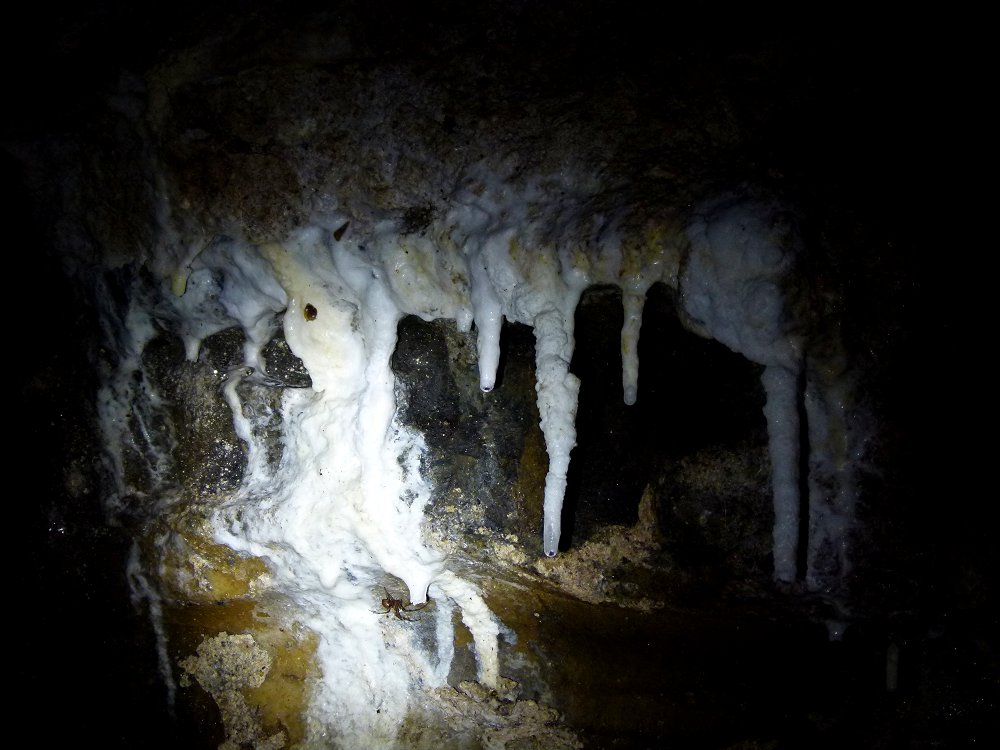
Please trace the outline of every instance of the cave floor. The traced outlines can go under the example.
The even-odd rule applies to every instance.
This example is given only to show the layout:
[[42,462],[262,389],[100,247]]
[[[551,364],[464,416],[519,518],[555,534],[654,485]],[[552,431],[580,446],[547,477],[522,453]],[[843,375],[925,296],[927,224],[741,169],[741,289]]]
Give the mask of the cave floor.
[[[827,623],[777,597],[741,601],[728,598],[681,607],[666,606],[646,613],[607,604],[589,604],[555,593],[521,591],[496,582],[488,601],[508,627],[523,635],[512,648],[546,662],[552,701],[588,748],[822,748],[826,747],[913,748],[978,746],[1000,736],[995,715],[999,697],[996,638],[971,622],[932,626],[860,620],[849,625],[838,639],[831,639]],[[543,652],[540,643],[553,644],[558,657]],[[544,692],[524,697],[546,700]]]
[[[520,683],[520,698],[548,703],[560,711],[585,748],[718,748],[726,750],[845,747],[910,749],[994,746],[998,738],[997,709],[1000,704],[1000,652],[991,614],[909,619],[906,623],[868,617],[849,625],[840,640],[830,640],[826,623],[811,609],[775,595],[660,598],[664,606],[645,612],[609,604],[589,604],[552,588],[494,577],[481,583],[489,605],[504,625],[500,670]],[[91,565],[60,564],[35,568],[43,598],[35,601],[44,626],[29,631],[13,662],[19,700],[25,707],[44,705],[53,720],[41,731],[46,737],[76,743],[93,740],[109,747],[216,747],[221,737],[204,723],[184,725],[184,713],[168,716],[147,620],[129,607],[118,582]],[[887,689],[887,665],[893,652],[899,655],[895,690]],[[450,683],[465,678],[460,647]],[[464,667],[475,669],[467,652]]]

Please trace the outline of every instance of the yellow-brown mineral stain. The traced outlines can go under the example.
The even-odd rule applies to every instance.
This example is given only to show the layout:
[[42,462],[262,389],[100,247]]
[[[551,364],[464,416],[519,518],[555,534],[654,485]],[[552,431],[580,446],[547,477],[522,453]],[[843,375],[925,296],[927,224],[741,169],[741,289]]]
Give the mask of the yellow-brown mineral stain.
[[318,640],[314,633],[309,631],[293,632],[280,629],[259,632],[257,639],[267,647],[272,657],[272,666],[264,682],[260,686],[247,690],[247,700],[260,708],[262,719],[266,729],[283,727],[289,739],[289,746],[297,746],[305,736],[304,713],[308,705],[308,687],[310,679],[318,676],[315,658]]
[[[229,633],[230,650],[237,649],[245,641],[248,649],[265,653],[269,665],[263,680],[250,682],[243,680],[227,681],[226,670],[216,680],[217,684],[206,686],[199,677],[199,683],[218,704],[220,697],[237,691],[253,714],[260,718],[258,735],[261,739],[275,737],[280,731],[287,740],[285,747],[295,747],[305,736],[304,713],[308,707],[310,682],[318,677],[315,655],[318,642],[316,635],[300,625],[281,624],[262,604],[247,600],[171,607],[166,614],[175,652],[175,662],[195,677],[192,654],[204,651],[206,645]],[[219,711],[225,710],[225,705],[219,704]],[[188,697],[197,702],[196,694]]]
[[540,546],[540,535],[538,531],[536,519],[541,518],[543,506],[545,480],[548,468],[548,459],[540,427],[528,431],[518,466],[518,475],[513,490],[517,511],[511,531],[518,534],[521,539],[531,539],[537,537]]
[[[260,718],[253,720],[255,747],[294,747],[305,738],[303,715],[309,703],[309,685],[319,676],[315,661],[317,638],[313,632],[283,616],[286,610],[281,598],[263,592],[258,580],[266,579],[269,570],[263,560],[215,543],[205,519],[196,513],[182,513],[170,518],[168,529],[161,527],[143,545],[147,553],[162,558],[161,578],[165,584],[162,606],[172,662],[181,670],[191,688],[182,692],[178,698],[188,705],[181,710],[194,721],[206,725],[206,731],[225,731],[228,736],[237,737],[234,727],[242,724],[238,716],[222,717],[224,726],[216,730],[207,729],[235,706],[246,715]],[[244,680],[237,673],[227,676],[226,669],[216,676],[205,662],[213,654],[225,654],[229,660],[255,660],[269,664],[263,679]]]
[[170,585],[169,595],[178,600],[193,602],[231,601],[252,595],[253,583],[269,572],[262,559],[238,553],[226,546],[215,543],[196,526],[187,526],[175,532],[163,556],[163,578]]

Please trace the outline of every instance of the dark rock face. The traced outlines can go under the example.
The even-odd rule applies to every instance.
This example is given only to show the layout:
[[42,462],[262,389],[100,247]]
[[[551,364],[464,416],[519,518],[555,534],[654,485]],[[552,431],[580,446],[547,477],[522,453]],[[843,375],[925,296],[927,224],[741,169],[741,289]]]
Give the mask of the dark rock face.
[[[585,295],[577,312],[577,328],[588,333],[579,340],[573,367],[583,383],[578,421],[580,436],[574,455],[575,483],[590,499],[581,501],[598,523],[635,523],[637,500],[647,485],[664,483],[662,473],[673,474],[677,463],[703,451],[733,451],[743,442],[766,444],[762,412],[763,398],[759,380],[760,367],[715,342],[694,336],[679,323],[675,295],[661,284],[649,291],[643,318],[640,358],[639,400],[633,408],[620,403],[621,374],[616,352],[621,323],[620,292],[595,290]],[[765,517],[771,514],[769,497],[763,504],[745,502]]]
[[[640,399],[634,408],[621,403],[621,366],[617,354],[621,323],[621,290],[595,287],[585,293],[577,312],[578,343],[571,369],[583,382],[577,421],[578,435],[563,514],[565,549],[585,542],[609,524],[634,525],[638,520],[638,501],[648,486],[655,488],[660,526],[677,555],[718,575],[754,569],[763,575],[769,565],[772,514],[759,367],[716,343],[696,337],[680,326],[669,290],[658,286],[650,295],[644,321],[644,341],[653,342],[641,351]],[[483,509],[477,518],[495,533],[516,533],[522,545],[537,550],[538,488],[525,487],[519,478],[531,461],[544,464],[534,396],[534,346],[530,329],[510,323],[504,330],[505,348],[498,387],[489,395],[479,391],[473,337],[444,322],[425,323],[412,316],[401,321],[393,365],[399,387],[402,420],[420,430],[429,446],[428,468],[434,489],[434,509],[459,499]],[[474,534],[476,524],[470,519],[467,533]]]
[[[176,465],[163,469],[179,483],[185,493],[197,498],[233,491],[239,487],[245,470],[246,459],[243,448],[232,426],[232,415],[221,396],[221,387],[226,373],[236,368],[242,360],[242,332],[230,330],[214,335],[205,341],[198,363],[185,362],[183,344],[179,339],[164,335],[150,341],[143,352],[144,370],[154,393],[168,405],[167,413],[153,416],[151,433],[160,433],[159,439],[169,441],[169,446],[150,446],[160,455],[171,455]],[[148,489],[156,490],[155,484]]]
[[[474,508],[466,522],[466,532],[472,536],[481,523],[493,533],[513,533],[530,545],[538,545],[537,520],[540,501],[536,487],[523,487],[520,477],[527,452],[541,447],[534,390],[534,348],[531,330],[513,323],[506,326],[500,379],[494,391],[485,395],[479,388],[474,335],[458,333],[453,325],[441,322],[424,323],[411,315],[399,325],[399,341],[392,360],[402,398],[402,420],[420,430],[429,448],[427,471],[434,488],[433,504],[435,508],[462,498]],[[535,455],[529,461],[544,461],[544,455]]]
[[[316,639],[301,622],[278,621],[296,602],[265,591],[269,564],[216,543],[207,519],[244,485],[250,461],[247,440],[237,432],[229,384],[273,471],[286,459],[283,396],[313,386],[310,374],[288,346],[276,312],[256,371],[245,368],[246,330],[229,320],[188,357],[185,322],[161,305],[157,331],[132,352],[97,322],[128,319],[132,303],[169,288],[201,249],[231,238],[254,245],[281,241],[301,226],[337,216],[326,232],[368,248],[382,226],[409,242],[439,241],[458,183],[479,160],[492,161],[511,191],[523,190],[537,174],[571,174],[554,223],[533,239],[553,243],[574,232],[595,248],[603,238],[563,224],[625,210],[619,226],[626,246],[676,236],[695,202],[733,185],[762,187],[797,206],[807,247],[789,295],[807,330],[809,377],[821,386],[850,381],[855,397],[840,438],[860,433],[857,525],[843,534],[853,567],[823,538],[814,552],[816,575],[838,595],[775,590],[771,584],[772,501],[760,365],[691,332],[676,289],[656,283],[645,296],[637,403],[627,408],[621,398],[622,289],[593,285],[577,305],[572,372],[582,381],[559,558],[541,558],[542,491],[548,462],[536,404],[535,339],[529,326],[505,322],[497,387],[480,392],[475,334],[446,319],[402,318],[392,362],[400,420],[422,433],[430,492],[425,523],[499,620],[500,681],[492,692],[477,683],[477,633],[455,623],[455,658],[437,701],[452,713],[413,711],[397,738],[401,746],[534,746],[629,747],[659,743],[745,747],[989,742],[996,704],[996,554],[976,503],[956,499],[953,515],[939,508],[953,486],[960,447],[925,448],[959,432],[927,394],[951,391],[949,367],[927,363],[928,353],[955,349],[942,318],[918,315],[935,283],[920,265],[910,200],[920,190],[912,148],[897,139],[911,118],[899,69],[911,56],[861,39],[856,55],[824,40],[689,38],[673,17],[639,18],[596,1],[531,13],[519,4],[497,9],[490,23],[457,2],[426,9],[347,3],[294,18],[269,8],[162,8],[128,35],[105,23],[106,12],[67,11],[62,29],[22,54],[56,71],[10,89],[37,105],[4,122],[4,177],[25,200],[12,209],[19,248],[47,247],[47,253],[18,252],[17,280],[56,279],[54,287],[25,283],[23,307],[56,339],[30,333],[17,422],[32,426],[21,466],[42,466],[42,500],[24,516],[31,547],[22,601],[34,636],[16,674],[67,717],[65,736],[134,745],[217,746],[224,741],[304,743],[308,689],[316,680]],[[256,699],[247,736],[197,686],[176,687],[179,668],[218,640],[248,646],[225,657],[238,661],[263,649],[276,667]],[[98,445],[94,392],[135,355],[119,474]],[[443,601],[389,622],[433,653]],[[836,508],[839,467],[809,466],[817,514]],[[213,673],[193,669],[227,701],[239,703]],[[64,661],[53,654],[69,633],[82,642]],[[367,608],[379,616],[378,599],[400,590],[388,579]],[[87,674],[87,686],[70,688],[61,672]],[[167,715],[175,687],[178,723]],[[107,702],[129,715],[107,718]]]

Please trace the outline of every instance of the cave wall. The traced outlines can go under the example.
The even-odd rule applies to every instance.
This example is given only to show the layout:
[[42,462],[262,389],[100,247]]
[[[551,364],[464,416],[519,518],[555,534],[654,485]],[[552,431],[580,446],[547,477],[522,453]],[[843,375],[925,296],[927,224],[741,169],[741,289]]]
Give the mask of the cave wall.
[[[43,236],[59,258],[42,276],[71,280],[52,294],[79,311],[90,345],[30,387],[59,381],[57,373],[92,368],[104,382],[133,357],[139,372],[117,464],[78,436],[63,450],[74,458],[54,473],[76,505],[53,499],[39,528],[47,541],[71,536],[128,562],[127,587],[156,632],[142,640],[160,676],[143,685],[143,694],[161,691],[161,678],[208,745],[252,736],[259,743],[305,738],[303,687],[316,677],[314,636],[299,624],[285,632],[266,625],[289,601],[264,593],[268,564],[219,545],[206,521],[215,502],[241,485],[248,459],[224,389],[229,383],[270,449],[263,462],[278,465],[283,454],[277,415],[282,391],[310,387],[310,375],[286,345],[277,313],[260,328],[267,379],[245,376],[246,333],[234,327],[194,331],[166,292],[187,291],[199,253],[230,240],[260,247],[311,223],[362,245],[389,232],[421,248],[445,224],[457,181],[485,159],[513,192],[528,190],[536,173],[563,175],[545,188],[556,218],[533,237],[543,244],[573,235],[597,249],[616,230],[642,261],[649,247],[683,250],[682,230],[698,202],[731,188],[795,199],[802,211],[809,254],[793,297],[808,331],[814,387],[803,407],[816,426],[841,408],[828,401],[843,381],[863,386],[843,424],[831,430],[845,455],[868,457],[849,432],[914,440],[906,429],[880,424],[869,404],[907,402],[876,378],[911,371],[872,349],[907,346],[908,329],[888,302],[871,301],[895,256],[873,223],[858,228],[848,200],[793,158],[807,137],[787,122],[806,86],[789,98],[767,88],[775,78],[796,79],[780,48],[763,43],[749,55],[736,46],[714,59],[689,45],[675,55],[647,42],[650,68],[637,52],[610,66],[624,41],[592,54],[599,24],[569,35],[563,63],[539,67],[502,33],[463,42],[475,24],[446,27],[406,10],[407,31],[362,31],[349,18],[366,12],[347,4],[344,11],[292,21],[263,10],[203,33],[184,31],[132,57],[133,66],[101,65],[100,96],[85,100],[66,94],[64,108],[41,129],[10,126],[5,143],[17,161],[18,183],[40,220],[22,235],[27,245]],[[572,695],[572,677],[550,665],[568,628],[607,603],[625,612],[659,612],[666,602],[700,604],[731,592],[770,592],[772,510],[759,364],[687,331],[683,305],[668,284],[654,284],[645,297],[637,410],[610,396],[620,389],[617,335],[624,318],[622,292],[597,284],[584,291],[573,321],[579,334],[569,370],[581,380],[578,432],[564,515],[563,555],[542,561],[539,529],[546,458],[534,393],[534,341],[522,323],[504,323],[497,388],[489,395],[479,389],[475,334],[447,321],[403,317],[393,361],[401,419],[419,430],[430,448],[425,468],[432,480],[427,526],[468,564],[497,563],[518,582],[480,583],[493,610],[509,629],[499,640],[501,670],[522,692],[481,693],[474,633],[458,623],[449,694],[452,731],[464,717],[533,716],[504,725],[513,734],[554,722],[544,703],[570,712],[578,727],[591,707]],[[893,472],[869,471],[858,486],[863,526],[799,551],[800,570],[815,569],[814,590],[845,582],[866,594],[854,607],[876,609],[880,597],[908,605],[920,599],[920,585],[899,572],[898,560],[918,556],[933,512],[906,515]],[[276,669],[270,683],[218,686],[198,661],[237,644],[252,656],[263,643]],[[841,500],[830,464],[809,466],[807,518],[824,517]],[[108,321],[126,322],[136,300],[150,310],[158,330],[134,351]],[[845,539],[855,565],[888,558],[897,585],[840,566]],[[971,562],[962,573],[965,603],[989,600],[989,582]],[[403,735],[413,745],[438,739],[432,718],[413,719]],[[565,17],[555,14],[528,34],[537,44],[557,36]],[[873,461],[900,461],[901,447],[876,438]],[[47,325],[65,328],[64,303],[42,306]],[[423,647],[436,648],[431,618],[412,627]],[[393,626],[410,627],[381,610],[376,586],[369,606]],[[97,383],[81,378],[79,400],[89,404]],[[219,701],[241,708],[227,721],[217,717]],[[70,551],[49,565],[72,568],[80,553]],[[463,741],[485,742],[468,718]],[[874,272],[849,284],[851,264]],[[808,100],[800,124],[824,108]],[[97,417],[81,406],[81,433]],[[586,226],[579,216],[617,217]],[[45,433],[50,447],[66,437]]]

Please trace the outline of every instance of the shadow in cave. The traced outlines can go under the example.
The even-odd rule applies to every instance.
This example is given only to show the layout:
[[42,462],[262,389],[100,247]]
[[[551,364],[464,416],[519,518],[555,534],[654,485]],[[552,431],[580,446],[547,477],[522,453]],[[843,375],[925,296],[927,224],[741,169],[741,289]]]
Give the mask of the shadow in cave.
[[30,311],[36,334],[22,337],[18,350],[19,367],[13,368],[13,424],[20,425],[20,439],[13,441],[11,463],[28,482],[26,491],[11,504],[10,526],[16,530],[8,549],[15,553],[14,586],[8,609],[18,640],[11,660],[15,716],[45,717],[34,732],[46,746],[161,747],[199,747],[205,726],[178,722],[170,707],[145,606],[133,606],[125,565],[133,542],[127,523],[109,523],[101,499],[103,463],[93,436],[97,431],[94,399],[97,389],[94,360],[108,353],[93,348],[97,337],[96,315],[64,273],[58,252],[46,243],[44,228],[32,220],[33,209],[24,198],[27,192],[11,165],[3,159],[0,180],[11,200],[12,244],[21,249],[12,256],[14,278],[34,281],[17,287],[17,307]]
[[619,287],[592,287],[584,293],[576,313],[577,341],[570,370],[582,380],[577,418],[577,440],[569,470],[563,514],[563,544],[566,548],[582,543],[604,524],[635,524],[638,504],[645,488],[659,477],[664,467],[702,450],[735,445],[745,441],[767,441],[763,411],[764,395],[760,380],[761,367],[716,341],[702,338],[684,328],[677,314],[676,294],[664,284],[655,284],[647,294],[639,343],[640,366],[637,403],[629,407],[623,400],[620,334],[624,316]]

